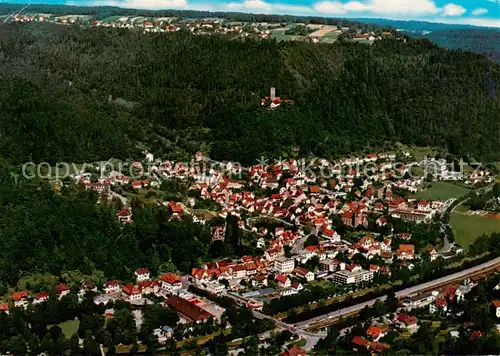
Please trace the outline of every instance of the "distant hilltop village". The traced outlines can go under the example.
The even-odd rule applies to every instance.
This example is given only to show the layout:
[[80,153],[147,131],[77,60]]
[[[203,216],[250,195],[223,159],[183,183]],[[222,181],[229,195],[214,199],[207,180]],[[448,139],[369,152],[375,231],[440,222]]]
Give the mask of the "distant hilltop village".
[[86,26],[133,29],[156,33],[173,32],[183,31],[199,35],[206,35],[219,34],[232,35],[245,38],[275,39],[279,41],[302,41],[316,43],[334,43],[340,38],[351,41],[370,44],[377,40],[396,36],[397,31],[367,30],[346,26],[338,26],[322,24],[289,23],[277,22],[254,22],[232,21],[222,18],[191,18],[167,17],[119,16],[113,16],[98,20],[89,15],[68,15],[60,16],[39,13],[41,14],[19,14],[3,17],[3,22],[47,22],[66,25],[72,24]]

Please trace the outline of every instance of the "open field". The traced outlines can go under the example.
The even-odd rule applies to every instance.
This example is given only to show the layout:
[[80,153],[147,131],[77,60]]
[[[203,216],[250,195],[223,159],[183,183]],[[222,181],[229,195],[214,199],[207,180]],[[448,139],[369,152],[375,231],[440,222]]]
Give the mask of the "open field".
[[76,333],[78,332],[78,330],[80,322],[78,319],[73,319],[75,320],[70,320],[63,322],[57,325],[61,328],[61,329],[66,338],[69,339]]
[[408,146],[400,143],[397,145],[399,149],[406,151],[413,155],[417,161],[420,161],[424,159],[424,157],[429,156],[435,156],[437,152],[438,154],[438,149],[430,147],[420,147]]
[[431,188],[416,193],[417,199],[436,200],[446,200],[452,198],[458,198],[468,193],[470,190],[447,182],[433,182]]
[[500,219],[475,215],[468,215],[458,211],[454,211],[451,215],[450,223],[454,233],[456,242],[462,246],[466,251],[470,244],[474,242],[477,237],[483,234],[487,234],[488,235],[495,232],[500,232]]

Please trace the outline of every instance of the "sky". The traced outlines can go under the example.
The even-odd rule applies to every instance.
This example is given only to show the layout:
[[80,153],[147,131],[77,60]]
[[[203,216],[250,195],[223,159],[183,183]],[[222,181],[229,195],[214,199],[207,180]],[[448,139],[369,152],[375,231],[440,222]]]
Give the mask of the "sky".
[[[154,9],[185,9],[219,11],[227,11],[274,14],[309,15],[318,16],[352,18],[385,18],[401,20],[420,20],[445,23],[468,24],[481,26],[500,27],[500,0],[44,0],[37,0],[32,2],[78,5],[110,5],[131,8]],[[4,0],[6,2],[20,2],[25,3],[30,0]]]

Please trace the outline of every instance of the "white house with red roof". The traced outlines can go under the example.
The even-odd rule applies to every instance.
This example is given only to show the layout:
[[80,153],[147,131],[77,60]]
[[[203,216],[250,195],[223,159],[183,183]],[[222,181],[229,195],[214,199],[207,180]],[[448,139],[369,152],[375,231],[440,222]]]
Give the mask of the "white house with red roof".
[[70,288],[67,284],[63,283],[61,283],[56,286],[56,294],[58,297],[60,299],[70,293]]
[[304,289],[303,285],[299,282],[298,281],[294,281],[292,284],[291,288],[292,288],[299,292],[300,291]]
[[308,282],[312,281],[316,278],[315,277],[314,273],[303,267],[297,266],[293,271],[293,273],[296,277],[304,279]]
[[333,243],[337,243],[341,242],[341,236],[333,229],[332,229],[330,225],[324,225],[322,228],[322,236],[327,239],[331,242]]
[[441,310],[445,312],[447,311],[447,302],[445,298],[443,297],[439,298],[437,298],[433,303],[429,304],[429,311],[430,313],[434,313]]
[[28,295],[26,291],[21,291],[17,292],[13,292],[11,296],[14,304],[14,307],[21,307],[26,308],[28,305]]
[[281,288],[289,288],[291,285],[291,280],[286,276],[282,274],[280,274],[276,276],[275,279],[278,283],[278,287]]
[[376,221],[376,223],[377,225],[382,227],[387,225],[387,218],[384,216],[380,216]]
[[172,294],[176,293],[181,287],[182,289],[182,281],[181,276],[178,275],[170,272],[169,273],[161,275],[160,277],[161,281],[161,288]]
[[495,300],[491,302],[496,316],[498,318],[500,318],[500,300]]
[[429,256],[431,262],[432,261],[436,260],[439,255],[435,249],[436,248],[430,247],[429,246],[426,250],[426,252]]
[[33,302],[35,304],[41,303],[46,301],[49,299],[49,295],[48,292],[44,291],[43,291],[39,293],[34,297]]
[[123,209],[117,211],[117,215],[119,222],[123,224],[127,224],[132,222],[132,214],[130,209]]
[[137,300],[142,298],[142,292],[140,288],[136,286],[131,283],[129,283],[124,286],[122,290],[124,298],[129,301]]
[[241,279],[245,277],[246,277],[247,273],[246,266],[242,264],[238,265],[236,265],[232,267],[231,268],[232,278],[237,279]]
[[106,282],[105,282],[103,286],[103,289],[106,294],[111,294],[120,292],[121,288],[120,287],[120,282],[116,280],[111,280]]
[[406,329],[411,332],[418,330],[417,317],[408,315],[409,314],[400,314],[395,317],[394,322],[400,329]]
[[138,268],[134,273],[135,277],[138,282],[148,280],[150,279],[150,272],[148,268]]
[[178,216],[182,214],[183,212],[182,204],[178,202],[175,202],[171,201],[168,203],[168,207],[169,211],[174,215],[172,216]]
[[420,211],[426,211],[424,212],[432,211],[432,206],[430,202],[429,201],[421,200],[420,200],[417,205],[417,209]]
[[410,244],[400,244],[398,249],[397,252],[398,258],[404,260],[412,260],[414,257],[415,252],[415,248],[414,245]]

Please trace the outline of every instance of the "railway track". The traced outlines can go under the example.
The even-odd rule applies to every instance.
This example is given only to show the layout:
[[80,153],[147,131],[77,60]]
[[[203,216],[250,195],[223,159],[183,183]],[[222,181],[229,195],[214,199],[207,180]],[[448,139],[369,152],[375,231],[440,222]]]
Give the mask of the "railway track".
[[[407,297],[443,288],[449,285],[458,283],[467,278],[485,278],[489,273],[496,272],[500,272],[500,256],[492,260],[464,271],[454,273],[450,275],[428,282],[424,283],[396,292],[396,296],[401,300]],[[294,327],[312,331],[328,327],[339,321],[339,319],[357,315],[361,309],[367,306],[370,307],[374,305],[377,300],[385,300],[386,296],[381,297],[336,311],[295,324]]]

